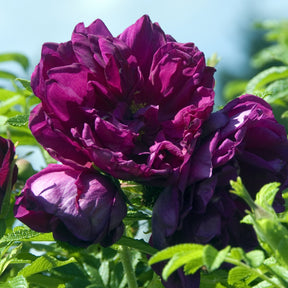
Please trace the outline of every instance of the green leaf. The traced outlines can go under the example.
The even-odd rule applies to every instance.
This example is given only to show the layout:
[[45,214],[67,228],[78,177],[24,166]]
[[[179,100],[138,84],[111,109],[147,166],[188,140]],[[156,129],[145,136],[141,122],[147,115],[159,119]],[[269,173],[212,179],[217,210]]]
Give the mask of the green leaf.
[[0,104],[0,113],[1,115],[5,115],[6,112],[11,108],[16,105],[25,105],[25,100],[23,96],[18,94],[4,101],[1,101]]
[[283,62],[284,64],[288,64],[288,52],[287,48],[283,45],[276,44],[265,48],[255,55],[253,56],[252,63],[253,66],[259,68],[270,62],[277,60]]
[[58,260],[54,257],[47,255],[43,255],[38,258],[33,262],[29,265],[25,266],[23,269],[18,272],[18,275],[22,275],[25,277],[27,277],[34,274],[45,271],[48,271],[54,268],[63,266],[72,263],[76,262],[75,258],[72,257],[67,260],[63,261]]
[[272,206],[274,199],[276,195],[279,190],[280,183],[274,182],[272,183],[271,183],[264,185],[256,195],[256,198],[255,203],[264,208],[268,208]]
[[29,80],[18,78],[16,78],[15,81],[19,81],[26,90],[32,93],[33,93],[33,91],[31,87],[30,82]]
[[16,95],[19,95],[19,93],[12,91],[6,89],[0,88],[0,101],[4,101]]
[[101,276],[101,278],[104,284],[104,286],[107,286],[109,282],[110,275],[109,266],[109,262],[107,261],[102,261],[102,262],[99,268],[99,273]]
[[235,98],[240,95],[242,95],[246,88],[248,80],[235,80],[233,81],[231,81],[226,84],[223,90],[224,98],[229,101]]
[[[245,280],[252,276],[253,272],[248,268],[237,266],[236,266],[229,271],[228,278],[228,283],[229,285],[233,285],[240,282],[245,283]],[[246,287],[250,287],[247,285],[243,286]],[[238,287],[237,285],[236,287]]]
[[215,54],[211,54],[213,55],[207,59],[207,66],[214,67],[220,62],[220,59],[216,53],[213,53]]
[[286,284],[287,288],[288,286],[288,269],[284,268],[284,267],[277,264],[276,260],[274,257],[270,257],[264,261],[265,266],[268,266],[271,272],[272,270],[273,272],[273,273],[278,279],[282,280],[282,282]]
[[193,274],[199,270],[203,265],[204,267],[203,260],[203,251],[200,256],[200,253],[195,255],[195,258],[191,258],[188,263],[187,262],[184,266],[184,272],[186,275]]
[[288,118],[288,110],[284,112],[281,116],[281,118],[284,118],[282,119],[287,118]]
[[231,193],[235,194],[243,199],[250,207],[250,208],[254,209],[257,207],[250,195],[244,186],[240,177],[239,178],[238,176],[236,181],[231,180],[230,183],[230,184],[232,188],[230,191]]
[[29,286],[24,276],[20,275],[20,276],[13,277],[13,278],[8,280],[6,284],[7,286],[4,287],[9,288],[7,287],[15,288],[28,288]]
[[7,137],[7,129],[9,130],[9,135],[11,135],[11,139],[14,143],[18,142],[20,146],[21,145],[32,145],[38,146],[39,144],[34,137],[31,132],[29,128],[25,126],[18,127],[14,126],[10,126],[7,128],[7,126],[3,127],[0,126],[0,133],[4,138]]
[[164,288],[164,286],[162,285],[160,277],[155,273],[153,273],[153,277],[152,280],[147,287],[148,288]]
[[0,115],[0,126],[1,126],[5,125],[6,121],[7,121],[8,117]]
[[[288,268],[288,230],[281,224],[277,218],[270,219],[269,218],[256,219],[254,225],[257,235],[260,239],[260,241],[267,245],[271,248],[271,251],[266,251],[274,254],[275,258],[287,268]],[[263,246],[264,249],[268,247]]]
[[228,246],[226,247],[220,251],[209,245],[207,245],[204,247],[203,254],[203,262],[206,267],[208,271],[208,272],[213,271],[219,268],[224,261],[231,248]]
[[200,244],[181,244],[173,246],[172,246],[160,251],[151,257],[148,263],[150,265],[154,264],[158,262],[166,260],[173,257],[175,253],[176,254],[178,253],[187,252],[202,253],[203,249],[204,246]]
[[287,101],[288,99],[288,79],[284,78],[286,79],[277,80],[273,82],[266,87],[266,90],[269,95],[265,97],[265,101],[266,101],[271,104],[276,103],[278,104],[280,102],[277,100],[282,100]]
[[26,126],[28,124],[29,116],[30,115],[26,115],[20,114],[19,115],[12,117],[7,120],[5,124],[7,123],[8,124],[12,126],[20,127],[22,126]]
[[22,244],[19,245],[9,251],[5,257],[0,260],[0,275],[4,272],[7,267],[13,260],[20,251],[22,247]]
[[200,288],[225,288],[227,283],[228,271],[220,269],[217,270],[210,273],[201,273],[200,286]]
[[271,82],[288,77],[288,67],[286,66],[281,66],[279,67],[272,67],[265,70],[261,72],[251,79],[248,83],[246,89],[246,93],[250,93],[251,94],[255,93],[256,90],[263,89],[265,85],[266,85]]
[[120,240],[114,244],[126,246],[132,248],[133,248],[143,253],[151,255],[155,254],[158,250],[152,247],[142,239],[140,240],[135,239],[124,236],[122,236]]
[[6,71],[0,70],[0,78],[8,79],[13,80],[16,78],[16,75],[12,73]]
[[221,284],[222,283],[217,283],[215,287],[216,288],[225,288],[227,287]]
[[238,247],[234,248],[232,248],[230,252],[230,257],[237,260],[240,260],[244,259],[245,253],[243,249]]
[[19,53],[7,53],[3,54],[0,54],[0,62],[4,62],[11,61],[16,62],[21,65],[24,70],[27,70],[29,66],[29,62],[28,58],[24,55]]
[[[58,287],[56,288],[62,287],[59,285],[64,285],[63,288],[65,288],[65,281],[58,279],[54,277],[44,275],[40,274],[32,274],[34,275],[30,275],[27,280],[29,281],[29,283],[36,285],[36,287],[54,288]],[[16,276],[19,277],[23,277],[22,275],[20,276]]]
[[264,252],[261,250],[253,250],[245,254],[245,262],[250,266],[254,268],[257,268],[264,262],[265,258]]
[[28,228],[25,228],[21,226],[17,226],[19,227],[15,227],[12,233],[4,235],[0,240],[0,243],[2,243],[14,241],[54,241],[54,239],[52,235],[52,233],[42,233],[36,232]]
[[[173,255],[173,256],[165,266],[162,272],[162,276],[165,281],[166,281],[171,274],[179,268],[192,260],[195,265],[196,263],[197,269],[195,266],[195,272],[201,267],[203,266],[202,250],[194,250],[196,251],[185,252],[187,251],[177,253]],[[190,268],[189,266],[190,270],[191,272],[191,266]]]
[[125,217],[125,221],[133,221],[146,220],[150,220],[151,218],[152,217],[140,211],[130,210],[127,212],[127,216]]

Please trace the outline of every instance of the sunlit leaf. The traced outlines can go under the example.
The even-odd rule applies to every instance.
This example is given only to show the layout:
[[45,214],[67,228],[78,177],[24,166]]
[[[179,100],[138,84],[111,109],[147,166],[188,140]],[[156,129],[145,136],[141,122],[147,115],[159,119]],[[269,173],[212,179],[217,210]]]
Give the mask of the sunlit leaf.
[[21,227],[15,227],[12,233],[4,235],[0,240],[0,243],[2,243],[14,241],[54,241],[54,239],[52,235],[52,233],[42,233],[36,232],[28,228],[26,228],[19,226]]
[[230,246],[228,246],[220,251],[209,245],[207,245],[204,247],[203,254],[203,263],[206,267],[208,271],[213,271],[219,268],[224,261],[226,257],[230,250]]
[[264,252],[261,250],[253,250],[245,254],[245,260],[249,265],[250,266],[256,268],[258,267],[264,262],[265,258]]
[[250,93],[251,94],[255,93],[255,91],[260,89],[262,88],[269,83],[280,79],[287,78],[288,76],[288,67],[286,66],[281,66],[277,67],[272,67],[267,69],[263,71],[258,74],[248,82],[246,89],[246,93]]
[[0,71],[0,78],[8,79],[13,80],[16,78],[16,75],[10,72],[5,71],[1,70]]
[[12,278],[7,281],[4,285],[7,285],[3,287],[8,288],[27,288],[29,287],[28,283],[25,278],[24,276],[20,275],[21,276],[17,276]]
[[19,53],[7,53],[3,54],[0,54],[0,62],[4,62],[11,61],[16,62],[21,65],[24,70],[27,70],[29,66],[29,62],[28,58],[24,55]]
[[242,95],[246,88],[248,80],[236,80],[235,81],[231,81],[226,84],[224,88],[223,93],[225,100],[231,100],[235,98],[240,95]]
[[[167,280],[170,275],[179,268],[188,263],[191,261],[193,261],[193,263],[197,265],[198,266],[194,269],[197,270],[201,267],[203,266],[202,253],[202,251],[198,250],[194,250],[196,251],[192,251],[186,252],[187,251],[177,253],[173,255],[173,256],[168,262],[165,266],[162,272],[162,276],[164,280]],[[196,261],[192,260],[196,259]],[[191,268],[190,266],[190,270],[191,272]]]
[[29,120],[29,115],[25,115],[21,114],[20,116],[20,114],[14,117],[9,118],[6,122],[6,124],[10,124],[8,125],[19,127],[27,125]]
[[[244,267],[237,266],[233,268],[229,271],[227,282],[228,280],[228,284],[233,285],[239,282],[241,282],[244,284],[245,284],[245,280],[249,278],[254,273],[247,267],[248,268]],[[248,287],[250,286],[246,285],[242,287]]]
[[12,107],[16,105],[25,105],[25,100],[22,95],[16,95],[4,101],[0,101],[0,113],[1,115],[5,115],[6,112]]
[[33,262],[29,265],[26,266],[18,272],[18,275],[22,275],[25,277],[27,277],[34,274],[45,271],[48,271],[54,268],[63,266],[72,263],[76,262],[76,261],[72,256],[70,259],[62,261],[59,260],[54,257],[47,255],[43,255],[38,258]]
[[[276,195],[279,190],[280,183],[276,182],[272,182],[274,183],[270,183],[263,186],[257,194],[256,197],[255,203],[260,206],[266,209],[272,210],[274,211],[272,207],[273,202]],[[271,207],[271,209],[268,208]]]
[[278,219],[272,219],[265,218],[261,219],[257,219],[255,222],[255,230],[257,234],[260,238],[262,242],[270,246],[271,250],[273,251],[275,256],[281,263],[284,267],[288,268],[288,230],[282,225]]
[[203,249],[204,246],[199,244],[180,244],[178,245],[172,246],[160,251],[151,257],[148,263],[150,265],[154,264],[158,262],[166,260],[174,256],[175,254],[185,252],[189,252],[193,251],[195,253],[202,253]]
[[16,78],[15,81],[19,81],[26,90],[32,93],[33,93],[33,91],[31,87],[30,82],[29,80],[18,78]]
[[22,247],[22,244],[19,245],[8,251],[7,252],[4,257],[0,260],[0,275],[5,271],[8,266],[13,260],[20,251]]

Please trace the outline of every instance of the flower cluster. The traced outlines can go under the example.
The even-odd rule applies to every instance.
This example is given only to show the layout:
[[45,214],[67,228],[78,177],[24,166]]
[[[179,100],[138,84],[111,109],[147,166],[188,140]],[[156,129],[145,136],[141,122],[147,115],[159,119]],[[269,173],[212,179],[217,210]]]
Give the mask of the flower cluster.
[[[112,244],[121,237],[123,230],[122,221],[126,214],[126,205],[116,180],[133,180],[161,192],[153,207],[151,244],[159,249],[182,242],[211,243],[220,248],[228,244],[240,246],[246,249],[254,248],[257,242],[252,230],[239,222],[247,207],[241,200],[229,193],[229,181],[240,176],[252,196],[263,184],[273,181],[279,181],[283,190],[287,185],[288,144],[284,128],[276,122],[270,106],[254,95],[244,95],[228,103],[222,110],[212,113],[214,102],[214,68],[206,66],[204,54],[192,43],[179,43],[169,35],[165,34],[157,23],[152,23],[148,16],[144,16],[117,37],[112,35],[101,20],[97,20],[87,27],[80,23],[74,29],[71,40],[62,44],[44,43],[40,62],[32,74],[31,85],[35,94],[42,101],[31,112],[29,126],[34,136],[50,155],[63,164],[53,164],[30,178],[16,201],[15,216],[36,231],[52,231],[55,238],[75,245],[86,246],[92,243]],[[165,283],[165,287],[198,287],[198,276],[185,277],[179,270]],[[283,203],[279,194],[274,203],[275,210],[281,211]]]

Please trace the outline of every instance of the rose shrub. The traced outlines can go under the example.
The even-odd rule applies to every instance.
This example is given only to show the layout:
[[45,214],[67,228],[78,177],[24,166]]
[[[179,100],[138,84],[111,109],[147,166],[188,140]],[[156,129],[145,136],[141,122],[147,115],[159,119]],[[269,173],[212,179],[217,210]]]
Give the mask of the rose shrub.
[[174,183],[181,168],[186,163],[193,151],[196,140],[201,133],[201,125],[209,116],[212,110],[214,99],[214,68],[206,66],[204,55],[191,43],[182,44],[177,42],[170,36],[165,34],[158,24],[151,22],[148,16],[143,16],[133,25],[129,27],[117,37],[113,37],[101,20],[97,20],[87,27],[81,23],[76,26],[71,41],[62,44],[48,43],[43,45],[41,60],[32,74],[31,85],[36,96],[41,99],[41,103],[32,110],[29,125],[33,134],[40,144],[56,159],[77,169],[93,164],[103,171],[119,179],[144,181],[158,185],[167,185],[167,181]]
[[52,232],[55,239],[67,242],[73,245],[80,246],[87,246],[94,243],[99,243],[104,246],[109,246],[118,240],[123,235],[124,225],[122,220],[126,215],[126,204],[121,195],[118,188],[109,178],[89,169],[78,171],[68,166],[55,164],[50,164],[46,168],[29,178],[25,185],[21,194],[17,197],[14,209],[15,217],[27,225],[32,229],[39,232]]
[[[181,243],[209,243],[220,249],[228,245],[239,246],[247,250],[254,249],[258,242],[251,227],[240,223],[247,207],[244,202],[230,192],[230,180],[235,180],[239,175],[252,197],[264,184],[274,181],[282,183],[274,204],[276,211],[282,211],[281,191],[287,187],[288,143],[285,130],[274,118],[271,107],[262,99],[252,95],[244,95],[232,101],[219,111],[212,113],[214,102],[214,68],[206,66],[204,54],[192,43],[180,43],[165,33],[157,23],[152,23],[148,16],[144,16],[115,38],[100,19],[85,27],[82,22],[74,28],[71,40],[62,44],[48,43],[43,45],[41,58],[31,77],[31,85],[35,95],[42,101],[31,112],[29,126],[36,139],[52,157],[64,165],[53,164],[31,177],[27,182],[15,205],[15,216],[34,230],[41,232],[53,232],[55,239],[84,247],[94,243],[110,246],[122,236],[126,205],[120,190],[113,178],[138,182],[157,195],[161,191],[153,208],[151,245],[159,249]],[[199,287],[199,273],[186,277],[180,268],[164,283],[165,287]],[[160,275],[163,263],[152,266]]]
[[3,217],[4,216],[6,215],[2,215],[4,211],[2,210],[6,210],[5,207],[2,207],[5,196],[9,193],[9,196],[13,185],[14,185],[17,179],[17,171],[18,171],[17,167],[14,162],[15,153],[15,149],[14,145],[11,140],[0,137],[0,213]]

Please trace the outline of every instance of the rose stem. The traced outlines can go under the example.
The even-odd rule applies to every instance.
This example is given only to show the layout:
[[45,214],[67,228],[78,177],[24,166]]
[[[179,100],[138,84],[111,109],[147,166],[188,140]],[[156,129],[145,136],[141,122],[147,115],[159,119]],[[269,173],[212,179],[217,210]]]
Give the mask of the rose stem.
[[132,266],[131,259],[131,254],[129,248],[125,246],[121,245],[119,248],[119,252],[121,261],[123,266],[124,271],[127,278],[128,286],[130,288],[138,288],[136,277],[134,270]]

